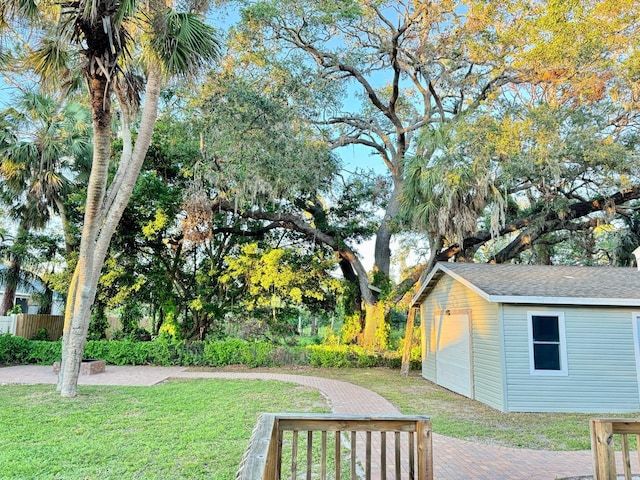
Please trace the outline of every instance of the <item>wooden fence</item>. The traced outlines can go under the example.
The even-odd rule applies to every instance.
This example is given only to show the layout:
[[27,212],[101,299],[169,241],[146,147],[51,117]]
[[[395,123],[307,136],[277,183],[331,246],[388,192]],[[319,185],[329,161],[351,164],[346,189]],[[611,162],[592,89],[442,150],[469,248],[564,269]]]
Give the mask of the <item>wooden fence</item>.
[[47,332],[47,340],[56,341],[62,338],[64,322],[64,317],[57,315],[18,314],[16,317],[15,335],[30,339],[34,337],[43,327]]
[[318,414],[263,414],[258,421],[236,477],[237,480],[278,480],[282,478],[329,479],[339,480],[343,478],[374,480],[396,479],[433,480],[433,469],[431,423],[427,416],[377,416]]
[[639,462],[640,464],[640,420],[624,419],[592,419],[590,424],[592,453],[593,457],[594,480],[617,480],[616,459],[616,443],[614,435],[619,435],[620,459],[625,480],[632,480],[629,434],[635,436]]

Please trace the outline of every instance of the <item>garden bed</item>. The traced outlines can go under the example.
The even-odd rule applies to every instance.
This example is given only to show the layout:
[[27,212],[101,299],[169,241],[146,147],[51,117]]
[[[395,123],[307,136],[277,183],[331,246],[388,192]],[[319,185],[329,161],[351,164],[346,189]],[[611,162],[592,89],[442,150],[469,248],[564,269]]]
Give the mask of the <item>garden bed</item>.
[[[89,359],[82,361],[80,369],[80,375],[91,375],[101,373],[105,371],[106,364],[105,360]],[[57,374],[60,370],[60,361],[53,363],[53,371]]]

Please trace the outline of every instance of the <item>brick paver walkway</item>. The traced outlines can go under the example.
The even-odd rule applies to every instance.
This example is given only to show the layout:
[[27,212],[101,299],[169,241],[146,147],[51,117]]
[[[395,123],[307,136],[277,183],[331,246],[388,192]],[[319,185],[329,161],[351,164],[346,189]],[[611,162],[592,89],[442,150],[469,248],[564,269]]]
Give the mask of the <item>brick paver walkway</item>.
[[[435,478],[441,480],[482,480],[523,479],[550,480],[560,478],[592,475],[590,451],[558,452],[509,448],[460,440],[433,433],[434,466]],[[317,377],[275,373],[191,372],[182,367],[155,367],[145,366],[125,367],[107,366],[106,372],[95,375],[84,375],[80,377],[79,385],[118,385],[151,386],[172,378],[268,379],[295,383],[318,389],[327,399],[335,413],[354,414],[399,414],[398,409],[381,396],[367,389],[344,382]],[[40,383],[55,384],[57,377],[49,366],[18,366],[0,368],[0,384],[12,383],[31,384]]]

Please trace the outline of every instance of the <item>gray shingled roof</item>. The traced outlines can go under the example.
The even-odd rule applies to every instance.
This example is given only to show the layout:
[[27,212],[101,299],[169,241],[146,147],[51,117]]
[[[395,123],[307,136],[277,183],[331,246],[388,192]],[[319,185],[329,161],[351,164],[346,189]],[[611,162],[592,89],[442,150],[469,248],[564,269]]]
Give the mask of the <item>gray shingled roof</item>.
[[559,266],[522,265],[518,264],[481,264],[440,262],[427,276],[420,291],[414,299],[414,304],[419,303],[443,275],[449,275],[471,288],[489,301],[508,303],[531,303],[609,305],[617,305],[640,306],[640,271],[635,268]]

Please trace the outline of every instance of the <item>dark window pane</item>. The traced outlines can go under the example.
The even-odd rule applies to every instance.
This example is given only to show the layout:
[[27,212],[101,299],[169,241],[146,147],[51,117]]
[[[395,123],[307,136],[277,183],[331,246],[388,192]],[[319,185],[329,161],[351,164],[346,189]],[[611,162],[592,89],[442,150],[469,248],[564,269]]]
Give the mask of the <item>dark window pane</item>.
[[534,341],[551,342],[559,342],[560,340],[559,334],[558,317],[554,316],[532,316],[533,338]]
[[560,358],[559,345],[549,344],[534,344],[534,368],[537,370],[560,370]]

